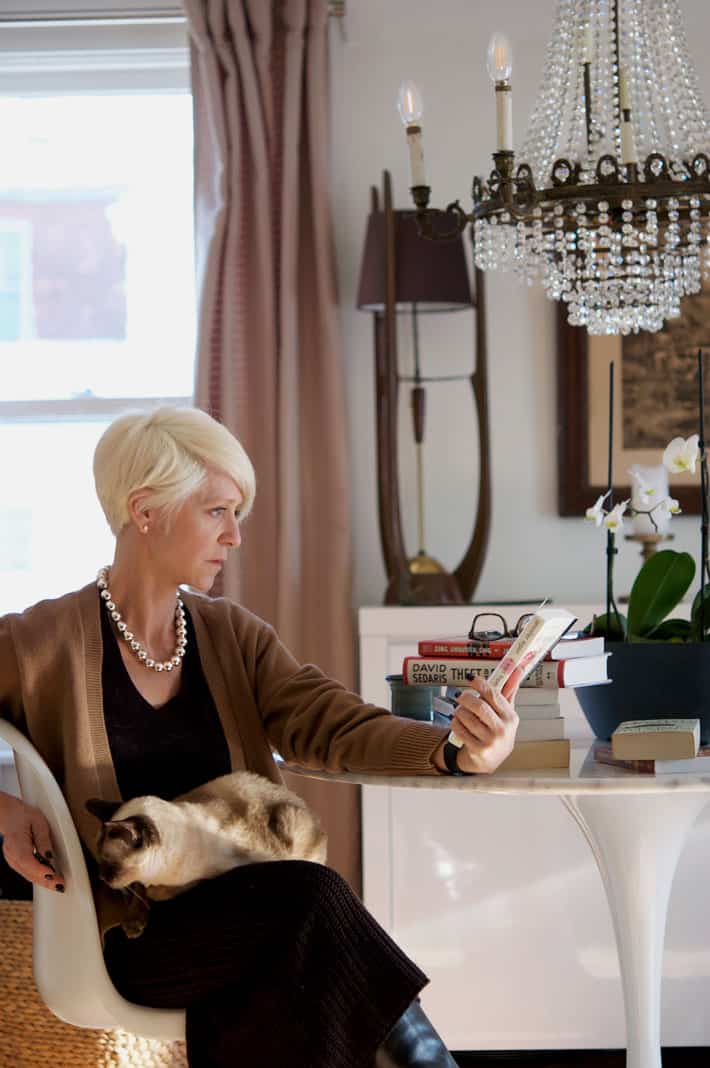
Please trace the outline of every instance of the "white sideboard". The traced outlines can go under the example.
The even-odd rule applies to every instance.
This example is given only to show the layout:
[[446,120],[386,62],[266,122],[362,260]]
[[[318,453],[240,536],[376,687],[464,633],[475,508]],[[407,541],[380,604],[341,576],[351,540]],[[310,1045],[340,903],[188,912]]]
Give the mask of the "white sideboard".
[[[452,1050],[493,1050],[622,1048],[625,1038],[620,979],[611,921],[598,870],[585,841],[557,798],[461,795],[453,791],[432,791],[370,786],[363,788],[363,869],[365,902],[374,915],[432,979],[423,996],[424,1006]],[[662,1043],[669,1046],[710,1046],[710,924],[706,923],[710,882],[710,805],[696,825],[679,864],[670,902],[663,970]],[[360,609],[359,619],[361,692],[366,699],[389,706],[387,674],[401,672],[402,656],[416,652],[419,637],[467,633],[477,606]],[[593,738],[572,690],[561,693],[570,738]],[[489,606],[514,622],[531,605]],[[583,622],[591,618],[591,606],[568,606]]]

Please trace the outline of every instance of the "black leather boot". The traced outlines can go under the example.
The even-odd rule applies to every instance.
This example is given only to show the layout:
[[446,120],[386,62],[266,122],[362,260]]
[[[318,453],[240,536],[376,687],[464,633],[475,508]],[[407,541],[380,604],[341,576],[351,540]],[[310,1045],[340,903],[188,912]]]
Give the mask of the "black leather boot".
[[414,1001],[396,1023],[375,1055],[375,1068],[458,1068],[440,1037],[433,1027],[418,1001]]

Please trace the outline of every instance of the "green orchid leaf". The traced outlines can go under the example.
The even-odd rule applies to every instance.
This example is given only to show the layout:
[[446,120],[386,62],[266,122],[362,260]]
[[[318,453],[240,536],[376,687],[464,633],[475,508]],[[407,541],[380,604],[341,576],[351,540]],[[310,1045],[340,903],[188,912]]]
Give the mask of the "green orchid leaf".
[[652,633],[649,637],[649,641],[680,641],[682,642],[694,640],[695,636],[695,627],[691,621],[682,619],[667,619],[654,629]]
[[[700,640],[700,609],[702,588],[698,590],[693,601],[691,613],[691,618],[694,628],[694,635],[696,639]],[[704,609],[704,630],[706,635],[710,629],[710,585],[705,586]]]
[[629,600],[628,627],[630,635],[637,637],[649,637],[682,599],[693,581],[695,570],[695,562],[690,554],[671,550],[664,550],[656,553],[648,559],[639,572],[633,585]]
[[591,623],[587,625],[583,632],[585,634],[604,637],[611,641],[624,641],[626,637],[628,626],[627,619],[625,614],[612,612],[610,618],[610,626],[607,622],[607,618],[606,613],[594,617]]

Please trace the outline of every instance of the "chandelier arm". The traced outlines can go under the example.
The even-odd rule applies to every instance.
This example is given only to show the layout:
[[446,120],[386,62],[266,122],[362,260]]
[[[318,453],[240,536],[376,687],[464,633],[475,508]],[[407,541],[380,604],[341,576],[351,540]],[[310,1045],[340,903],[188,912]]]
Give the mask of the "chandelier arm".
[[[473,216],[466,213],[458,201],[454,201],[444,209],[429,208],[419,209],[414,214],[420,236],[433,241],[451,241],[457,239],[463,232],[472,220]],[[454,225],[446,229],[436,226],[436,221],[451,215],[455,216]]]

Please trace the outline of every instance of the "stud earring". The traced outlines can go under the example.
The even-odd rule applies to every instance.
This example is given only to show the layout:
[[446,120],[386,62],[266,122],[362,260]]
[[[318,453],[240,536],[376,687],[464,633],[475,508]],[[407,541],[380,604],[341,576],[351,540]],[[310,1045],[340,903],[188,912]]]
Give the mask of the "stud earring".
[[148,525],[144,525],[142,528],[142,533],[146,534],[147,533],[149,528]]

